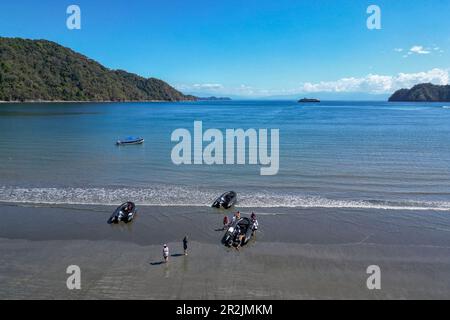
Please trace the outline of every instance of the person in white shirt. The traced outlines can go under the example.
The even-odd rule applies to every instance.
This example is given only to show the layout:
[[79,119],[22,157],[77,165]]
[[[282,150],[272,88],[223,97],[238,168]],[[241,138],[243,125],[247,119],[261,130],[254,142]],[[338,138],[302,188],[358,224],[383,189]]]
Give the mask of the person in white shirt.
[[234,223],[240,219],[240,213],[239,211],[235,213],[232,218],[230,224],[230,226],[234,224]]
[[168,244],[164,244],[163,251],[163,256],[165,263],[167,263],[169,259],[169,249],[167,245]]
[[252,227],[252,237],[255,234],[258,229],[259,224],[256,218],[256,214],[252,212],[251,216],[251,220],[253,224]]

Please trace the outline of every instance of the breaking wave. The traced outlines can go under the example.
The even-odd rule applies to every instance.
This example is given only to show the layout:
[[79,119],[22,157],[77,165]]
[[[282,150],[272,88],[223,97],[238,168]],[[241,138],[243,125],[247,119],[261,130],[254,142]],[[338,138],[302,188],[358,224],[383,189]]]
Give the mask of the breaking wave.
[[[153,188],[139,189],[121,188],[117,189],[111,188],[34,188],[0,187],[0,202],[9,203],[62,205],[60,204],[75,205],[116,205],[126,201],[133,201],[142,206],[209,206],[220,192],[216,190],[204,190],[187,187],[175,186],[158,186]],[[450,202],[439,201],[435,202],[427,201],[414,201],[410,200],[402,201],[358,200],[338,200],[315,196],[311,196],[292,193],[251,192],[239,192],[239,199],[238,206],[245,208],[253,207],[258,208],[273,208],[277,207],[298,208],[347,208],[399,210],[429,210],[450,211]]]

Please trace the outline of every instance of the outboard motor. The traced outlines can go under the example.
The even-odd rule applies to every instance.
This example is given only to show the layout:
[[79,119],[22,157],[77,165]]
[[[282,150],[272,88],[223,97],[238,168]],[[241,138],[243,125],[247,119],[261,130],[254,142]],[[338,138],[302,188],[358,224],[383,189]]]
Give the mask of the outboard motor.
[[228,247],[232,247],[234,244],[236,236],[236,231],[235,226],[230,226],[224,235],[221,242],[222,242],[222,244]]

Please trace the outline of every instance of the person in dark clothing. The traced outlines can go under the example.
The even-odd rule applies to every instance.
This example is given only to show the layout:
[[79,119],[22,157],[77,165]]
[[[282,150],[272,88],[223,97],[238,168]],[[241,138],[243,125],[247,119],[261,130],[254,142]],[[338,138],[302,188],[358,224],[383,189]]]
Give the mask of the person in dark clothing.
[[224,216],[223,221],[223,230],[224,230],[228,227],[229,223],[229,221],[228,216]]
[[187,235],[186,235],[183,240],[183,244],[184,254],[186,257],[188,254],[188,239]]
[[252,235],[253,237],[258,229],[259,225],[259,224],[256,218],[256,215],[253,211],[251,215],[252,229]]

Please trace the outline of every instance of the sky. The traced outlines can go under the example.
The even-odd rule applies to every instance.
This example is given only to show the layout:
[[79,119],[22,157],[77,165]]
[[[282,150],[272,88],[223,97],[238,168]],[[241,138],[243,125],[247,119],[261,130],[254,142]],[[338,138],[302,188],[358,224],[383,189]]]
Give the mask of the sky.
[[[147,77],[160,78],[186,93],[247,98],[262,98],[305,95],[335,97],[346,94],[356,98],[389,94],[398,89],[423,82],[445,84],[449,83],[450,57],[450,1],[446,0],[307,0],[94,0],[39,0],[1,0],[0,5],[0,36],[50,40],[71,48],[113,69],[121,69]],[[81,10],[81,30],[69,30],[65,23],[69,16],[66,12],[68,5],[78,5]],[[369,30],[367,25],[369,5],[377,5],[381,11],[381,29]]]

